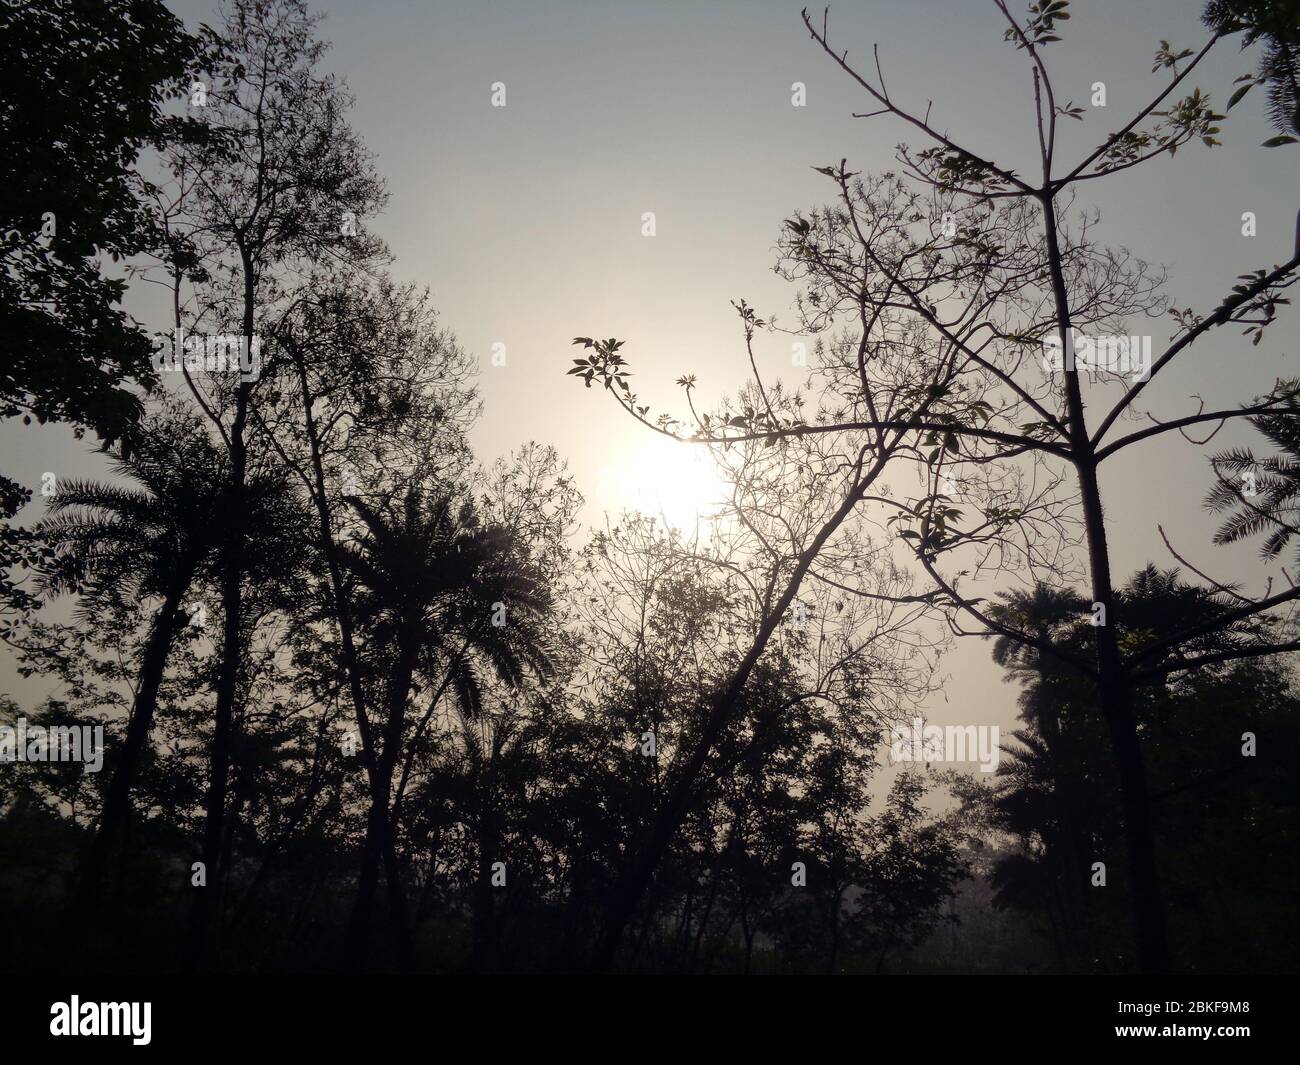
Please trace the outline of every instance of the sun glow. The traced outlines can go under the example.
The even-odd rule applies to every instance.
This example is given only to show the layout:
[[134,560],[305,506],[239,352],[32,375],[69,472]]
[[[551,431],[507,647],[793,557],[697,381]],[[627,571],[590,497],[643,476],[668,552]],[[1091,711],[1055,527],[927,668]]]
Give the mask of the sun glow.
[[615,505],[634,509],[658,518],[670,527],[689,533],[717,514],[723,501],[728,497],[728,488],[709,449],[702,445],[683,443],[657,435],[646,441],[622,463],[609,469],[616,488],[610,493]]

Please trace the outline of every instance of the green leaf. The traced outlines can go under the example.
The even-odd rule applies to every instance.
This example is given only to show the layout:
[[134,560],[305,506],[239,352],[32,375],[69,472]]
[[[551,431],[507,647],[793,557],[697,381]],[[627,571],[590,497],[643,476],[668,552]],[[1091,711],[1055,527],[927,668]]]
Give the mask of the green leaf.
[[1227,110],[1231,110],[1233,106],[1241,100],[1249,91],[1253,87],[1253,83],[1249,83],[1243,85],[1236,90],[1231,97],[1227,105]]

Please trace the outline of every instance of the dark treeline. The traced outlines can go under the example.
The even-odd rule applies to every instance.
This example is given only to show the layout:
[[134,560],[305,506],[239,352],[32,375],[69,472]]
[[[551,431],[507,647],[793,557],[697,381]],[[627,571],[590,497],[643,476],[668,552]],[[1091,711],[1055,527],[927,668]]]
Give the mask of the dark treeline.
[[[398,281],[373,223],[387,199],[375,162],[346,118],[352,100],[328,70],[316,20],[299,0],[237,0],[220,26],[190,34],[157,2],[54,2],[3,7],[5,223],[3,416],[93,433],[108,470],[100,481],[47,474],[39,521],[3,524],[0,633],[20,671],[54,694],[31,706],[4,697],[0,725],[33,730],[103,724],[103,768],[42,758],[0,763],[0,909],[11,918],[6,970],[531,972],[1270,971],[1295,969],[1298,945],[1288,915],[1300,863],[1299,696],[1292,683],[1295,583],[1253,595],[1184,562],[1113,576],[1107,539],[1136,516],[1105,514],[1100,465],[1174,429],[1233,421],[1262,443],[1205,453],[1204,505],[1222,524],[1218,542],[1252,541],[1275,563],[1295,548],[1300,383],[1280,379],[1266,396],[1124,431],[1136,397],[1167,363],[1225,325],[1259,338],[1283,314],[1300,255],[1243,277],[1216,309],[1177,311],[1148,264],[1096,241],[1096,214],[1073,208],[1074,185],[1216,144],[1220,115],[1197,89],[1171,107],[1165,93],[1078,165],[1057,159],[1057,107],[1043,57],[1067,14],[1061,0],[998,16],[1040,99],[1041,178],[1000,167],[906,111],[829,43],[827,22],[804,14],[811,37],[881,108],[930,141],[877,175],[827,165],[832,202],[784,221],[776,268],[796,289],[796,384],[761,379],[755,348],[775,327],[738,302],[743,349],[736,399],[702,408],[694,374],[680,378],[690,417],[654,413],[633,392],[622,340],[578,337],[569,375],[625,408],[631,434],[667,433],[711,454],[727,496],[693,536],[634,512],[581,529],[582,491],[553,447],[531,443],[489,462],[471,453],[476,367],[419,287]],[[938,693],[969,703],[939,668],[950,637],[979,635],[1019,694],[1021,726],[989,775],[900,761],[888,738]],[[1157,55],[1161,75],[1179,86],[1214,42],[1240,33],[1267,53],[1242,86],[1266,85],[1282,151],[1297,120],[1285,88],[1297,44],[1289,7],[1211,3],[1203,51]],[[1049,366],[1039,353],[1169,312],[1179,330],[1137,383],[1126,367]],[[147,330],[119,306],[136,287],[165,292],[166,317]],[[73,99],[50,99],[20,65],[66,79]],[[33,488],[2,479],[6,520],[33,499]]]

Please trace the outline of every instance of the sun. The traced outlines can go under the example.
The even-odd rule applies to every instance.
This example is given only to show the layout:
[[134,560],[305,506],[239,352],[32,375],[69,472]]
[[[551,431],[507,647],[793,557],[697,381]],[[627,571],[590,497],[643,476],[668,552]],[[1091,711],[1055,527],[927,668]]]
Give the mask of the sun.
[[709,447],[677,441],[657,434],[643,443],[623,462],[610,470],[615,482],[613,496],[617,505],[637,510],[661,520],[668,526],[690,534],[716,514],[729,492]]

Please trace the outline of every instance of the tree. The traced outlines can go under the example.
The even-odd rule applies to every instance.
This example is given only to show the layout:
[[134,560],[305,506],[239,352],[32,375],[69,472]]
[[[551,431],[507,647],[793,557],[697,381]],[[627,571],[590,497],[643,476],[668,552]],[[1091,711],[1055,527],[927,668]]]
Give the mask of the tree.
[[1253,85],[1268,85],[1269,117],[1278,134],[1264,143],[1267,147],[1297,142],[1300,131],[1300,5],[1294,0],[1208,0],[1202,16],[1204,24],[1216,34],[1225,35],[1243,32],[1242,49],[1248,48],[1262,39],[1265,43],[1256,74],[1242,76],[1237,81],[1243,83],[1229,101],[1229,109],[1244,97]]
[[[43,4],[5,4],[0,14],[0,140],[6,147],[0,166],[0,185],[5,191],[0,217],[0,333],[5,339],[5,357],[0,362],[0,418],[72,423],[78,435],[89,427],[103,442],[119,441],[143,413],[137,390],[156,384],[148,335],[120,307],[126,283],[104,272],[103,256],[116,261],[159,245],[159,230],[137,162],[141,149],[171,142],[183,135],[183,124],[164,115],[165,104],[185,91],[185,74],[204,48],[158,0],[127,3],[54,1]],[[40,565],[40,550],[28,531],[8,523],[31,498],[30,490],[0,473],[0,598],[7,617],[0,634],[34,610],[35,602],[8,571]]]
[[162,600],[151,622],[139,666],[139,675],[123,747],[109,783],[94,840],[85,857],[71,905],[69,927],[82,927],[93,912],[111,851],[129,808],[130,794],[153,723],[158,694],[173,643],[191,620],[184,602],[214,550],[222,487],[216,452],[193,425],[178,418],[172,425],[157,424],[158,436],[144,435],[141,448],[116,460],[115,471],[136,485],[74,481],[65,483],[50,503],[50,517],[36,527],[62,554],[44,578],[48,593],[78,592],[82,613],[103,608],[105,600],[144,602]]
[[[735,506],[735,527],[722,520],[713,538],[684,539],[643,516],[630,516],[591,544],[590,564],[601,585],[588,594],[596,661],[606,661],[624,691],[611,693],[611,708],[621,713],[624,742],[635,751],[653,737],[653,757],[633,758],[626,770],[638,781],[627,800],[635,812],[605,895],[594,965],[607,969],[616,963],[626,930],[640,917],[641,936],[626,953],[633,955],[655,922],[651,891],[670,854],[681,849],[691,821],[708,817],[718,789],[748,756],[775,757],[780,736],[819,700],[831,700],[847,716],[882,712],[872,697],[900,705],[927,689],[929,663],[907,635],[908,610],[891,603],[886,609],[847,605],[831,586],[800,592],[804,600],[791,611],[804,571],[817,550],[843,525],[875,473],[861,461],[847,470],[830,458],[822,478],[811,478],[794,493],[783,490],[790,456],[753,446],[737,456],[731,473],[736,497],[755,500],[752,511]],[[775,696],[764,682],[794,647],[815,639],[816,652],[796,655],[798,676]],[[897,589],[883,573],[877,586]]]
[[544,675],[549,669],[546,637],[539,623],[550,612],[550,598],[502,527],[481,526],[472,505],[445,493],[431,497],[412,484],[398,511],[381,512],[357,497],[350,500],[365,526],[360,543],[344,546],[343,566],[366,594],[358,605],[373,651],[394,656],[387,666],[377,734],[381,738],[371,775],[371,798],[362,871],[347,946],[350,967],[360,969],[380,859],[385,860],[392,921],[401,953],[409,930],[407,909],[397,867],[392,826],[393,778],[403,751],[408,704],[417,670],[435,692],[430,704],[435,707],[442,690],[451,690],[465,716],[474,720],[483,712],[478,662],[484,663],[508,685],[520,684],[528,670]]
[[860,859],[859,894],[846,917],[846,939],[850,947],[863,956],[874,959],[878,974],[888,959],[920,944],[946,919],[939,914],[942,904],[953,896],[955,886],[969,874],[959,849],[963,834],[952,818],[927,816],[921,804],[931,788],[913,774],[904,774],[892,785],[882,811],[864,824],[865,847]]
[[[939,607],[956,634],[999,635],[1050,653],[1095,678],[1118,770],[1143,968],[1166,969],[1168,950],[1142,754],[1132,711],[1133,690],[1206,661],[1170,649],[1300,597],[1300,588],[1248,600],[1129,655],[1121,646],[1099,469],[1102,463],[1145,441],[1192,426],[1284,412],[1293,390],[1284,384],[1253,404],[1172,418],[1118,437],[1108,435],[1153,380],[1197,341],[1230,324],[1242,324],[1255,343],[1276,319],[1300,264],[1300,247],[1282,264],[1247,274],[1210,312],[1171,311],[1179,331],[1149,362],[1126,344],[1099,348],[1075,340],[1128,336],[1127,320],[1168,310],[1161,277],[1126,251],[1101,248],[1092,237],[1096,216],[1070,210],[1077,188],[1165,157],[1196,141],[1213,147],[1223,119],[1200,88],[1168,100],[1220,38],[1216,34],[1197,53],[1159,49],[1155,69],[1173,71],[1167,85],[1121,129],[1064,166],[1064,119],[1083,120],[1083,108],[1058,101],[1044,57],[1068,16],[1064,0],[1033,5],[1023,22],[994,0],[1007,26],[1004,37],[1025,55],[1032,81],[1041,174],[1027,178],[969,148],[892,96],[880,77],[861,74],[805,10],[804,26],[829,58],[875,102],[871,117],[889,116],[920,132],[929,146],[898,149],[899,170],[863,180],[841,163],[817,169],[837,187],[834,206],[787,220],[781,244],[786,275],[804,282],[799,331],[835,337],[821,348],[822,407],[815,423],[787,416],[758,379],[750,402],[685,421],[650,414],[631,391],[621,341],[578,340],[595,353],[569,372],[604,384],[630,413],[651,428],[711,447],[779,446],[825,434],[846,454],[912,466],[921,493],[873,492],[870,500],[890,515],[876,526],[906,541],[930,589],[920,599]],[[998,622],[967,588],[1016,564],[1069,579],[1074,528],[1080,528],[1097,625],[1084,656]],[[816,546],[803,569],[844,584],[842,557]],[[1278,653],[1300,644],[1253,639],[1222,652],[1235,658]],[[1089,426],[1085,400],[1123,386],[1099,423]],[[741,303],[751,369],[753,330],[764,323]],[[875,557],[892,559],[896,545],[877,541]],[[857,585],[854,593],[879,599],[881,590]],[[695,377],[678,379],[690,396]]]
[[161,231],[148,205],[148,186],[136,166],[140,150],[173,142],[184,124],[166,116],[164,106],[187,91],[186,77],[202,46],[158,0],[125,2],[54,0],[42,4],[6,4],[0,14],[0,138],[6,146],[0,176],[5,193],[2,219],[4,269],[0,271],[0,330],[6,338],[6,356],[0,374],[0,416],[75,423],[108,441],[118,440],[143,412],[134,384],[152,388],[156,381],[148,335],[119,308],[126,282],[101,270],[104,255],[115,262],[158,246]]
[[[204,137],[170,153],[171,198],[160,206],[168,244],[162,260],[172,284],[176,331],[202,343],[204,331],[240,337],[246,363],[239,373],[214,374],[202,389],[188,367],[182,366],[187,387],[222,439],[229,457],[230,491],[224,495],[230,516],[221,582],[222,662],[215,685],[214,730],[204,841],[204,862],[211,883],[221,885],[220,869],[236,701],[240,685],[245,557],[237,516],[243,507],[259,398],[282,364],[277,346],[280,322],[290,315],[301,281],[324,261],[343,271],[365,271],[384,258],[383,245],[364,231],[365,220],[381,206],[385,194],[364,147],[342,118],[351,101],[335,80],[316,69],[326,47],[314,37],[317,21],[299,0],[241,0],[230,8],[222,35],[223,51],[212,61],[203,113]],[[206,965],[221,904],[220,889],[197,891],[188,951],[194,966]],[[187,281],[194,292],[182,298]]]
[[1295,537],[1300,537],[1300,400],[1291,397],[1284,410],[1252,419],[1252,425],[1277,449],[1275,454],[1259,460],[1250,449],[1237,448],[1219,453],[1210,460],[1217,481],[1206,498],[1206,506],[1215,513],[1230,512],[1214,539],[1216,543],[1229,544],[1267,533],[1259,552],[1264,560],[1276,559]]
[[[187,599],[212,566],[223,545],[223,521],[230,515],[222,495],[228,488],[219,454],[194,418],[174,408],[131,437],[135,446],[113,462],[116,473],[134,484],[71,481],[61,484],[36,532],[59,552],[43,576],[47,594],[76,593],[82,615],[107,607],[161,600],[148,625],[124,743],[110,780],[93,842],[85,857],[71,905],[69,928],[82,928],[93,915],[107,863],[129,809],[131,788],[137,777],[153,723],[160,688],[173,644],[185,629],[197,625],[198,609],[187,609]],[[241,520],[250,531],[247,542],[258,547],[260,574],[284,574],[283,530],[291,521],[292,506],[279,481],[259,476],[250,486]]]
[[[363,287],[349,274],[326,273],[312,278],[292,314],[282,321],[278,339],[287,357],[288,398],[267,407],[257,418],[264,439],[306,491],[316,513],[316,543],[327,570],[331,629],[335,630],[368,782],[380,781],[379,739],[372,726],[357,639],[355,607],[346,581],[343,530],[357,519],[344,500],[364,484],[370,497],[386,501],[420,478],[444,479],[470,457],[464,434],[479,409],[475,394],[466,384],[471,366],[451,334],[439,328],[426,294],[395,285],[385,277]],[[362,965],[369,901],[354,910],[355,930],[346,952],[349,966]],[[391,891],[401,892],[394,838],[385,853]],[[408,962],[405,923],[395,913],[398,954]],[[412,764],[409,755],[392,805],[398,811]],[[375,876],[373,847],[363,860],[364,875]]]
[[[1291,948],[1253,930],[1278,926],[1271,902],[1276,877],[1286,877],[1298,855],[1287,827],[1260,840],[1247,826],[1266,809],[1273,825],[1289,826],[1294,817],[1295,792],[1281,782],[1290,742],[1286,721],[1295,708],[1289,674],[1279,659],[1208,665],[1160,686],[1140,689],[1135,706],[1151,776],[1157,836],[1171,889],[1170,922],[1179,929],[1177,960],[1186,970],[1218,970],[1282,965]],[[1121,968],[1133,945],[1114,931],[1125,886],[1115,872],[1122,859],[1113,776],[1104,729],[1095,711],[1096,689],[1053,671],[1053,660],[1045,655],[1036,670],[1008,661],[1008,679],[1021,683],[1024,728],[1016,732],[988,799],[986,827],[1013,837],[1017,849],[995,861],[992,878],[999,906],[1011,907],[1048,927],[1064,967],[1091,971]],[[1208,614],[1225,593],[1181,582],[1175,573],[1147,567],[1127,583],[1122,593],[1131,627],[1120,636],[1127,643],[1152,643],[1181,624],[1198,599]],[[1104,891],[1095,884],[1091,863],[1103,861],[1108,876]],[[1243,729],[1266,746],[1243,757]],[[1076,612],[1073,624],[1079,644],[1086,640],[1086,616]],[[1031,709],[1050,700],[1055,711],[1050,720]],[[977,790],[966,798],[968,808],[985,802]],[[1253,857],[1262,847],[1270,857],[1262,864]],[[1231,886],[1224,882],[1223,869],[1234,869]],[[1221,936],[1211,929],[1234,929]]]

